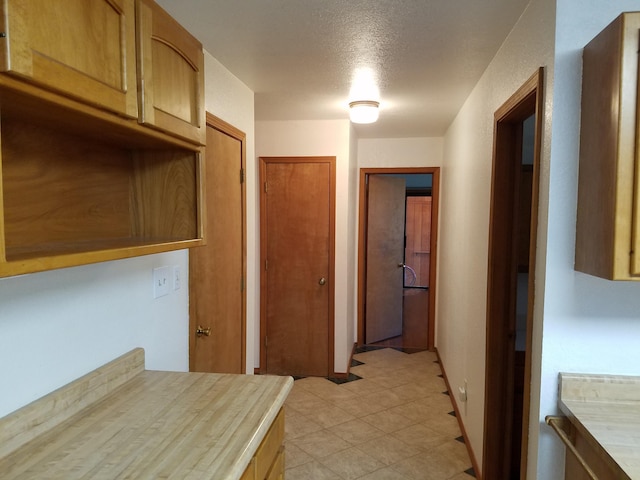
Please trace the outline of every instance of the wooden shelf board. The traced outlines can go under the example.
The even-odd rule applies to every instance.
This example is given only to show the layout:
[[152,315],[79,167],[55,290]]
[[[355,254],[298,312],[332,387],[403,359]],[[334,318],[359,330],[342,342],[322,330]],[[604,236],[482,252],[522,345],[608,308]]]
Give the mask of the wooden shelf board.
[[71,244],[49,245],[36,247],[7,249],[6,255],[7,261],[0,264],[0,277],[4,277],[100,262],[134,257],[144,255],[191,248],[204,245],[204,240],[200,239],[133,239],[129,238],[97,242],[76,242]]

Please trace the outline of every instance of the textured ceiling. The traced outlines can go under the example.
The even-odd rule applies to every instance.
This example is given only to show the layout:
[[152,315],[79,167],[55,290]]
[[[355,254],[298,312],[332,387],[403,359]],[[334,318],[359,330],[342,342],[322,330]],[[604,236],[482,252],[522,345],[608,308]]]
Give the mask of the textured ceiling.
[[255,92],[255,120],[307,120],[348,118],[348,102],[355,99],[351,91],[355,78],[364,72],[375,80],[380,102],[380,119],[376,124],[356,126],[358,136],[372,138],[430,136],[442,135],[530,0],[156,0],[163,7],[202,42],[205,49]]

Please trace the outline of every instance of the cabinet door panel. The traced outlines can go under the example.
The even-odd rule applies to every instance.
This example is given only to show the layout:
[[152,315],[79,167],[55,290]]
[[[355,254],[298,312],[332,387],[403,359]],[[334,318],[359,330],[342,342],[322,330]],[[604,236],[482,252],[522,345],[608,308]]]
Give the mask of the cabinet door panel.
[[0,39],[0,69],[48,88],[130,117],[136,117],[138,113],[135,70],[135,28],[133,0],[67,0],[63,4],[47,0],[3,0],[3,9],[0,15],[1,27],[7,36]]
[[640,137],[637,123],[639,62],[638,57],[638,45],[640,41],[640,12],[627,12],[618,17],[585,46],[583,53],[583,65],[580,152],[576,241],[575,270],[612,280],[640,280],[640,240],[640,186],[639,171],[640,163],[636,149]]
[[199,144],[204,144],[206,132],[204,125],[204,57],[201,44],[156,4],[151,0],[139,0],[137,13],[138,29],[138,74],[140,83],[141,123],[149,125]]

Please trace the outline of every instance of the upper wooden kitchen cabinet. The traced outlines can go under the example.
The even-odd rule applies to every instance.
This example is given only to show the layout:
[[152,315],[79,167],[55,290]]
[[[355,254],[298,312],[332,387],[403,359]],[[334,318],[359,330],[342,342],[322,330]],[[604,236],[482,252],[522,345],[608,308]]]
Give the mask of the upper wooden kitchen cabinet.
[[583,50],[583,74],[578,198],[575,270],[611,280],[640,280],[640,164],[638,146],[640,140],[638,118],[638,48],[640,44],[640,12],[622,14],[591,41]]
[[2,9],[0,13],[0,70],[38,85],[131,118],[138,117],[136,74],[135,17],[134,0],[67,0],[63,3],[49,0],[2,0]]
[[152,0],[137,0],[138,76],[140,98],[140,119],[142,123],[179,136],[195,143],[205,144],[206,136],[204,106],[204,58],[202,45]]
[[[203,144],[195,128],[197,115],[204,110],[202,91],[202,48],[150,1],[136,6],[135,0],[0,0],[2,27],[0,39],[0,94],[0,277],[23,274],[194,247],[204,244],[204,181]],[[166,27],[169,45],[145,47],[145,33],[160,39]],[[180,122],[166,122],[160,114],[191,119],[192,130],[186,130]],[[195,58],[190,74],[173,55],[166,54],[165,46],[181,58]],[[152,117],[139,113],[141,104],[152,98]],[[136,72],[137,60],[147,81],[142,82]],[[136,37],[136,17],[139,21],[141,37]],[[144,89],[138,102],[138,81]]]

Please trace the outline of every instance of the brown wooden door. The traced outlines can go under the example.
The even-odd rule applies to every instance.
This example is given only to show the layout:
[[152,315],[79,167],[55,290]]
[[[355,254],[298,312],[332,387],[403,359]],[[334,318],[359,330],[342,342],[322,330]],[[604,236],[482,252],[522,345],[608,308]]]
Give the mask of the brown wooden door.
[[[431,223],[432,197],[428,196],[413,196],[407,197],[406,204],[406,236],[405,263],[415,271],[415,279],[405,271],[405,286],[424,287],[429,287],[430,265]],[[411,280],[414,283],[408,283],[407,280]]]
[[[244,286],[246,249],[245,230],[245,195],[244,184],[241,180],[241,172],[244,168],[244,133],[211,115],[207,115],[206,180],[206,246],[190,249],[190,370],[195,371],[227,373],[245,373],[245,333],[246,329],[245,290]],[[202,334],[198,335],[196,331],[198,327],[210,330],[210,335]]]
[[205,136],[204,99],[204,57],[202,45],[152,0],[138,0],[137,18],[138,38],[138,74],[141,87],[140,98],[140,122],[173,134],[194,142],[204,144]]
[[0,49],[0,69],[21,77],[26,77],[40,85],[69,95],[129,117],[137,118],[136,58],[134,0],[67,0],[63,3],[47,0],[4,0],[0,18],[6,35]]
[[264,354],[261,358],[262,370],[270,374],[284,374],[306,376],[329,376],[330,361],[333,357],[333,250],[335,179],[335,157],[304,158],[261,158],[261,180],[264,185],[261,201],[261,242],[263,267],[261,307],[262,311],[261,335]]
[[370,175],[368,187],[369,202],[367,226],[367,242],[366,303],[365,307],[366,329],[366,343],[373,343],[402,334],[403,277],[405,208],[406,187],[404,178],[378,175]]

